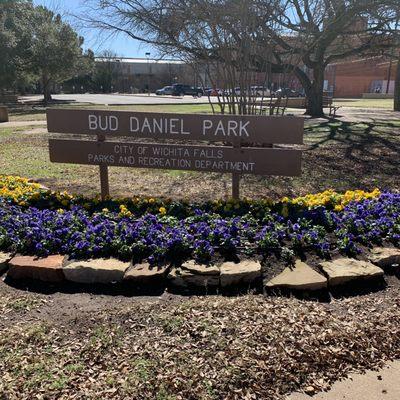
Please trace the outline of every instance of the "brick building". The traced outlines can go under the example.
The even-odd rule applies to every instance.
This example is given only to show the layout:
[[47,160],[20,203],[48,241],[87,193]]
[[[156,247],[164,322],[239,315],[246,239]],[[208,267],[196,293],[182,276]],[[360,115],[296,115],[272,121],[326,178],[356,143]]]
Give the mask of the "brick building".
[[381,57],[374,57],[356,60],[344,61],[339,63],[331,64],[327,67],[325,74],[325,89],[333,92],[335,97],[343,97],[354,98],[361,97],[363,93],[384,93],[393,94],[397,63]]
[[[206,74],[202,71],[194,72],[190,66],[181,61],[175,60],[161,60],[141,58],[130,58],[116,57],[112,59],[97,58],[95,63],[99,66],[109,63],[113,68],[113,84],[112,91],[127,92],[147,90],[148,85],[152,91],[166,85],[176,82],[199,86],[205,82],[206,86],[213,86],[207,81]],[[396,73],[396,63],[382,57],[372,57],[374,58],[355,59],[328,65],[325,72],[324,90],[337,97],[359,98],[365,93],[377,93],[375,92],[394,94],[394,80]],[[254,85],[265,85],[275,90],[281,87],[289,87],[303,93],[302,86],[296,77],[291,74],[281,74],[273,73],[268,83],[265,82],[265,74],[261,73],[255,76]]]

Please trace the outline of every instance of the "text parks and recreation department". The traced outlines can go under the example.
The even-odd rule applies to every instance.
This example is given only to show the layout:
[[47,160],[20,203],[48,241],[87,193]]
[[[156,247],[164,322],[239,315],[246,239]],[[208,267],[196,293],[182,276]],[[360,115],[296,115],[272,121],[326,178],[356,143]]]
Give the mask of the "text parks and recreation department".
[[56,139],[49,139],[50,158],[52,162],[73,163],[91,165],[102,165],[122,167],[131,167],[157,169],[168,169],[202,171],[209,172],[231,173],[235,172],[245,174],[272,174],[287,175],[300,174],[301,168],[301,151],[288,149],[256,148],[244,148],[238,149],[230,147],[214,146],[173,145],[163,144],[133,143],[122,143]]
[[146,168],[173,169],[198,170],[211,170],[221,172],[231,172],[252,173],[255,168],[255,162],[233,161],[224,160],[224,153],[223,149],[191,147],[171,147],[151,145],[140,145],[136,146],[127,144],[115,144],[113,148],[113,153],[105,154],[87,153],[88,163],[113,165]]

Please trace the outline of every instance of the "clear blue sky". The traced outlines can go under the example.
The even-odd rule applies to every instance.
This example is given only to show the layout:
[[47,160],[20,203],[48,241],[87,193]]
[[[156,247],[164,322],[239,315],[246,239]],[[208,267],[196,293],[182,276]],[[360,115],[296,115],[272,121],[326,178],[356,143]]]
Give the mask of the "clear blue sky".
[[156,51],[147,47],[139,42],[122,35],[109,39],[103,35],[103,37],[99,37],[99,32],[93,29],[84,29],[78,26],[67,14],[79,13],[79,8],[84,4],[84,0],[33,0],[34,5],[43,5],[52,10],[64,15],[64,19],[68,20],[72,24],[79,34],[85,38],[85,48],[90,48],[97,54],[103,50],[108,49],[117,53],[117,55],[127,57],[145,57],[145,53],[148,51],[155,55]]

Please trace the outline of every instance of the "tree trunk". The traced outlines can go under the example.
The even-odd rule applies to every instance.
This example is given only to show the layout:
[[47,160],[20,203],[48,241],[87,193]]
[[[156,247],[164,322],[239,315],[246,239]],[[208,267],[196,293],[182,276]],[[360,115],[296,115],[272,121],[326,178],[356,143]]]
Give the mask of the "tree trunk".
[[400,111],[400,56],[396,67],[397,69],[395,79],[394,98],[394,111]]
[[47,75],[44,74],[42,78],[43,89],[44,101],[44,105],[47,105],[49,101],[53,100],[52,99],[50,87],[50,81],[47,76]]
[[323,65],[317,65],[313,70],[313,80],[308,88],[308,93],[305,87],[306,97],[306,113],[312,117],[324,117],[323,104],[323,98],[324,76],[324,69]]
[[298,67],[294,69],[294,73],[300,81],[304,89],[306,97],[306,113],[312,117],[324,117],[323,106],[323,96],[324,74],[325,69],[322,63],[312,69],[313,77],[312,81],[307,74],[303,70]]

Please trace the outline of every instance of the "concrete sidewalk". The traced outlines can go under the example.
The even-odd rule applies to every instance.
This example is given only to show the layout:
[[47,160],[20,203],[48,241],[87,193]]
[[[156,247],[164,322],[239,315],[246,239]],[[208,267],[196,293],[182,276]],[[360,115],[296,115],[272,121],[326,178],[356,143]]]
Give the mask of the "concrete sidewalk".
[[364,374],[354,374],[346,379],[333,384],[331,390],[327,392],[318,393],[312,396],[300,393],[294,393],[287,397],[287,400],[374,400],[400,400],[400,361],[396,361],[387,364],[384,368],[378,371],[369,371]]

